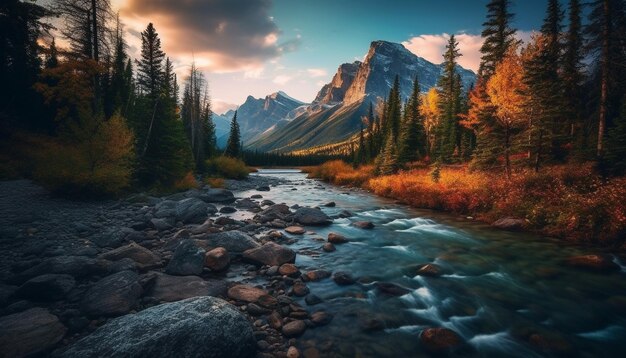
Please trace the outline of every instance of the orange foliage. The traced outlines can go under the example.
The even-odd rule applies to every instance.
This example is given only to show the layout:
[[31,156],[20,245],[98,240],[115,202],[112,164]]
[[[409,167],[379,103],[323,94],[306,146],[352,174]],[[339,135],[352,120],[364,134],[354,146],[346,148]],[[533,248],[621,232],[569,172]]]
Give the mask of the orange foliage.
[[176,191],[185,191],[191,189],[200,187],[197,181],[192,172],[188,172],[186,175],[175,182],[173,188]]
[[225,186],[225,182],[223,178],[208,177],[203,181],[212,188],[224,188]]
[[363,184],[373,176],[375,167],[371,166],[362,166],[356,169],[341,160],[333,160],[316,167],[311,168],[309,172],[309,177],[313,178],[317,178],[339,185],[352,185],[359,186]]

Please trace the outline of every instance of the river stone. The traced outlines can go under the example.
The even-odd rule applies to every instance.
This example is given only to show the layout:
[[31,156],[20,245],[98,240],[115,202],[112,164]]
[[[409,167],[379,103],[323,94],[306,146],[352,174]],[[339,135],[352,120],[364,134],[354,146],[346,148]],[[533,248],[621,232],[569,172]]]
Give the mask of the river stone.
[[258,191],[270,191],[270,187],[266,185],[259,185],[261,186],[257,186],[256,189]]
[[311,314],[311,320],[316,326],[320,326],[328,324],[332,320],[333,316],[330,314],[326,312],[322,311],[318,311]]
[[226,249],[222,247],[218,247],[205,253],[204,266],[214,271],[221,271],[225,269],[230,263],[230,258],[228,253]]
[[260,209],[260,205],[256,202],[250,199],[246,198],[238,200],[235,204],[235,207],[240,209],[253,210]]
[[295,265],[290,263],[286,263],[286,264],[281,265],[278,270],[278,273],[285,276],[296,277],[300,274],[299,270]]
[[292,263],[295,261],[296,253],[290,249],[282,246],[273,242],[269,242],[258,248],[247,250],[243,253],[244,259],[261,265],[278,266],[287,263]]
[[214,188],[206,191],[206,193],[199,198],[208,203],[231,203],[235,201],[235,197],[231,191],[224,189]]
[[77,278],[87,277],[93,275],[100,275],[109,273],[112,264],[109,260],[96,259],[85,256],[59,256],[47,259],[40,263],[18,274],[13,280],[23,282],[31,278],[45,274],[67,274]]
[[233,207],[229,206],[225,206],[221,208],[220,208],[219,212],[223,214],[228,214],[232,213],[237,212],[237,209]]
[[139,268],[143,270],[152,268],[160,265],[161,261],[159,257],[150,250],[133,242],[129,244],[112,250],[100,255],[100,258],[115,261],[125,258],[129,258],[136,262]]
[[250,249],[259,248],[261,245],[255,241],[252,237],[245,233],[238,230],[234,230],[225,232],[210,234],[200,238],[207,241],[208,246],[213,247],[223,247],[230,253],[241,253]]
[[370,221],[354,221],[356,222],[352,222],[351,225],[352,226],[362,229],[372,229],[376,226]]
[[356,281],[349,273],[345,272],[335,272],[332,277],[335,282],[339,285],[350,285],[355,283]]
[[503,218],[496,221],[492,224],[492,226],[502,230],[511,231],[523,231],[527,225],[526,220],[518,218],[512,218]]
[[306,273],[304,276],[307,280],[312,281],[318,281],[327,278],[331,276],[331,272],[324,270],[314,270]]
[[[263,210],[254,216],[254,220],[263,223],[270,222],[276,220],[285,220],[288,216],[292,214],[288,206],[284,204],[270,204],[272,205]],[[267,204],[267,202],[263,200],[262,205]]]
[[180,242],[177,247],[172,258],[168,264],[165,271],[167,274],[183,276],[190,275],[199,275],[203,270],[206,251],[195,244],[194,240],[187,239]]
[[176,216],[177,220],[186,223],[201,224],[207,219],[208,215],[215,214],[217,211],[216,207],[201,200],[197,198],[189,198],[177,202],[176,207]]
[[146,296],[153,297],[160,301],[173,302],[193,297],[204,296],[221,296],[226,290],[225,283],[221,281],[206,281],[197,276],[173,276],[161,273],[157,273],[155,282]]
[[336,251],[335,245],[329,242],[327,243],[325,243],[322,248],[324,252],[332,252]]
[[461,337],[455,332],[446,328],[426,328],[420,334],[420,341],[424,348],[432,353],[438,354],[460,347],[463,342]]
[[247,285],[240,284],[234,286],[229,289],[227,293],[229,298],[240,301],[249,302],[253,303],[259,301],[260,297],[264,296],[268,294],[265,290],[251,286]]
[[348,241],[344,236],[333,232],[332,232],[328,234],[328,242],[334,244],[340,244],[347,243]]
[[198,297],[176,302],[163,304],[146,309],[138,313],[118,318],[109,322],[84,338],[73,344],[69,349],[62,353],[60,357],[149,357],[154,358],[177,357],[185,358],[198,357],[218,358],[223,357],[243,358],[252,357],[256,354],[256,345],[252,327],[245,317],[234,307],[223,300],[213,297]]
[[408,289],[393,283],[385,282],[377,282],[375,285],[380,292],[390,295],[395,296],[402,296],[412,291]]
[[307,295],[310,291],[308,287],[304,283],[300,281],[296,281],[291,288],[293,295],[300,297],[303,297]]
[[294,337],[296,337],[302,335],[306,329],[307,328],[305,322],[301,320],[294,320],[294,321],[287,323],[282,327],[282,331],[283,335],[289,338]]
[[29,280],[19,287],[15,294],[17,297],[39,301],[54,301],[62,299],[71,291],[75,284],[75,280],[71,275],[63,274],[43,274],[45,275],[38,276]]
[[50,313],[45,309],[37,307],[18,313],[0,317],[0,356],[14,358],[30,356],[44,353],[49,350],[62,340],[67,330],[65,326],[59,321],[58,317]]
[[293,220],[303,225],[329,225],[333,220],[320,210],[316,209],[303,207],[296,210],[293,216]]
[[443,273],[443,269],[439,266],[435,264],[426,264],[422,266],[417,270],[417,275],[424,276],[434,277],[438,277],[442,275]]
[[303,235],[306,231],[305,229],[299,226],[290,226],[286,228],[285,227],[285,231],[290,234],[297,235]]
[[89,289],[83,298],[81,305],[81,311],[90,317],[111,316],[116,316],[128,313],[137,303],[142,293],[142,287],[139,282],[139,277],[137,273],[130,271],[122,271],[99,280],[96,284]]
[[598,255],[593,254],[589,255],[576,256],[570,257],[565,260],[565,264],[571,267],[583,269],[585,270],[603,273],[611,272],[620,270],[620,266],[613,262],[611,256],[607,255]]
[[170,218],[152,218],[150,221],[151,225],[158,231],[165,231],[170,229],[173,228],[173,217],[168,217]]

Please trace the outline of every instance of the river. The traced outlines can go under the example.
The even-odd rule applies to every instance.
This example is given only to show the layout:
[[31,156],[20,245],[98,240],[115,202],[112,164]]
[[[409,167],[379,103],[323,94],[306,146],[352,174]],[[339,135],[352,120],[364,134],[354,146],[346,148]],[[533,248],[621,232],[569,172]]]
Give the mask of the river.
[[[355,215],[347,219],[335,219],[331,226],[310,228],[315,234],[299,236],[291,248],[298,251],[296,265],[304,272],[315,269],[349,272],[360,281],[353,285],[339,286],[331,279],[308,283],[311,292],[323,299],[322,303],[309,307],[309,311],[324,310],[334,314],[333,322],[321,329],[309,329],[299,341],[320,347],[331,347],[332,356],[344,357],[405,357],[426,356],[419,343],[419,332],[428,327],[444,327],[457,331],[468,344],[462,355],[523,357],[546,356],[538,346],[548,347],[558,354],[585,356],[626,356],[626,269],[616,257],[623,270],[612,274],[600,274],[571,269],[562,265],[563,258],[589,253],[589,249],[529,234],[504,232],[465,218],[407,207],[365,192],[340,188],[312,179],[297,170],[263,170],[253,175],[268,175],[284,178],[289,182],[262,193],[264,199],[289,205],[318,206],[333,200],[337,207],[321,207],[331,217],[346,209]],[[325,253],[320,250],[322,243],[313,238],[325,238],[332,231],[350,238],[349,244],[337,245],[337,252]],[[413,276],[411,265],[435,262],[447,272],[440,277]],[[401,296],[390,296],[375,289],[375,282],[391,282],[407,288],[411,291]],[[374,230],[363,230],[349,225],[356,220],[371,220],[375,225]],[[252,190],[238,193],[243,198],[260,192]]]

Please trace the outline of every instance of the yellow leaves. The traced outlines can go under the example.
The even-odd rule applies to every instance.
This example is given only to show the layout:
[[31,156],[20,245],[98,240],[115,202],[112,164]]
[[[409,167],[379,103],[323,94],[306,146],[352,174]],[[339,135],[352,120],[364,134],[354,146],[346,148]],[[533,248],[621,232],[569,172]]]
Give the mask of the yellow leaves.
[[521,56],[517,50],[517,46],[511,46],[505,57],[496,67],[495,74],[487,81],[486,90],[491,102],[495,107],[495,113],[498,120],[505,126],[512,126],[523,120],[524,106],[525,99],[523,94],[526,90],[526,86],[523,81],[524,69]]
[[439,105],[439,93],[436,88],[432,87],[425,95],[422,95],[422,99],[420,105],[420,112],[424,117],[424,125],[427,132],[430,132],[438,123],[439,118],[441,113]]

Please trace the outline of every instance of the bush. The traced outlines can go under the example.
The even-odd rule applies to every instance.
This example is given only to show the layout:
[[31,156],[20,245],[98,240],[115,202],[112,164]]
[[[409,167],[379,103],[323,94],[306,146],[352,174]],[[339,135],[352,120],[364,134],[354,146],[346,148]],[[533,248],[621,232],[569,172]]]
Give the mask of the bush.
[[362,166],[357,169],[340,160],[333,160],[316,167],[308,168],[307,169],[310,178],[318,178],[339,185],[350,185],[361,186],[374,176],[374,166]]
[[223,188],[225,187],[225,183],[223,178],[222,178],[209,177],[205,178],[204,182],[212,188]]
[[248,175],[250,171],[249,169],[243,161],[239,159],[223,156],[212,158],[206,161],[207,170],[209,174],[229,179],[245,179]]
[[188,172],[184,177],[180,179],[175,182],[173,188],[176,192],[185,191],[191,189],[197,188],[199,187],[198,182],[195,177],[194,178],[193,172]]

